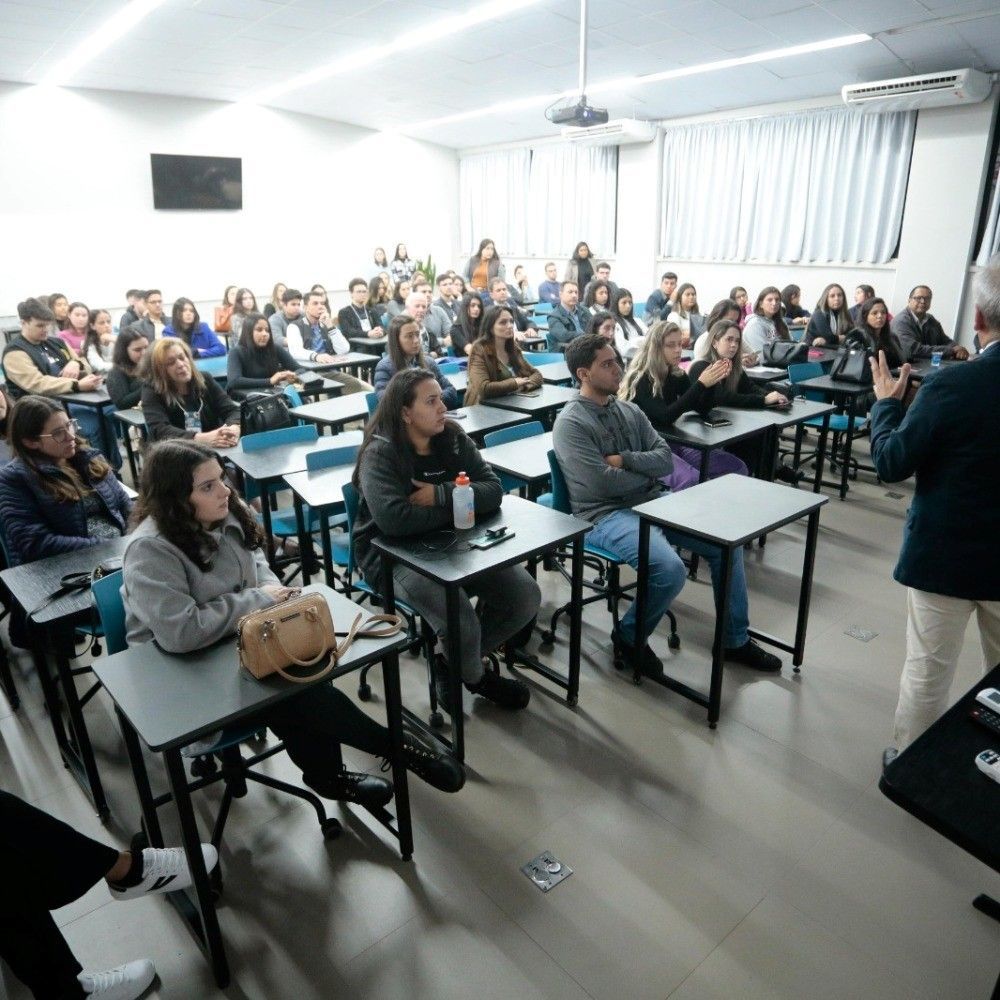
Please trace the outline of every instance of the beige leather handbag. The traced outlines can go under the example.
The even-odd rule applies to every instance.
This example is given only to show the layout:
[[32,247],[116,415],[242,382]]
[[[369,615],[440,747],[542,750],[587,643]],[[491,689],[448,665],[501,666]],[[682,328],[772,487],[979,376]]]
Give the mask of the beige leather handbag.
[[[334,670],[338,661],[358,637],[381,638],[397,634],[403,627],[402,619],[394,615],[373,615],[362,624],[362,614],[358,612],[347,633],[336,633],[328,604],[321,594],[309,593],[243,616],[237,626],[237,644],[240,665],[259,680],[275,672],[293,683],[311,683],[324,677]],[[312,667],[320,663],[326,657],[327,661],[318,671],[304,676],[288,672],[290,666]],[[338,645],[338,636],[345,636]]]

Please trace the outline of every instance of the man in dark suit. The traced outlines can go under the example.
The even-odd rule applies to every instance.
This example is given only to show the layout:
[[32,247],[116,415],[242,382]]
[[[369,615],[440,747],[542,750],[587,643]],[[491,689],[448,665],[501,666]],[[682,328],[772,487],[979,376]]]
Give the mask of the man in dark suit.
[[384,337],[385,333],[375,312],[367,307],[368,286],[364,278],[352,278],[349,284],[350,304],[339,310],[337,326],[347,339],[358,338]]
[[511,297],[509,288],[504,279],[499,277],[490,280],[490,295],[493,305],[503,306],[511,311],[515,322],[515,339],[520,340],[527,336],[538,336],[538,328],[525,311],[518,306]]
[[585,331],[590,318],[590,312],[579,305],[579,289],[576,281],[563,281],[560,290],[560,304],[549,315],[548,329],[546,334],[547,350],[551,352],[564,351],[567,344]]
[[894,317],[891,323],[891,332],[899,339],[904,358],[909,361],[930,358],[935,351],[941,351],[945,359],[968,360],[969,352],[946,335],[941,324],[929,311],[933,293],[928,286],[920,285],[913,288],[909,296],[907,308]]
[[871,453],[880,479],[889,483],[916,476],[915,493],[905,526],[903,545],[893,577],[908,588],[907,650],[895,719],[894,745],[904,749],[945,711],[969,616],[976,614],[987,669],[1000,662],[1000,534],[997,517],[997,499],[1000,494],[1000,405],[1000,255],[976,279],[975,327],[984,350],[974,362],[937,371],[925,380],[908,412],[903,407],[911,366],[903,365],[898,380],[892,378],[883,352],[872,364],[876,401],[871,410]]

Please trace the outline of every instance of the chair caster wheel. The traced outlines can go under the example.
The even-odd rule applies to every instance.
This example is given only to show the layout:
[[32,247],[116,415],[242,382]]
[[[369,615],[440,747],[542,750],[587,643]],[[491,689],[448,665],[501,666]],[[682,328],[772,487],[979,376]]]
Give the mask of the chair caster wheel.
[[432,728],[439,729],[443,728],[444,724],[444,719],[442,713],[438,711],[431,714],[429,718],[429,724]]
[[334,818],[327,818],[321,825],[322,834],[325,840],[332,840],[338,838],[342,832],[342,827],[339,821]]
[[541,632],[540,637],[541,643],[545,645],[553,645],[555,640],[554,632],[548,630]]
[[680,649],[681,644],[679,635],[675,633],[669,636],[668,641],[668,648],[675,651]]
[[358,685],[358,696],[361,701],[370,701],[372,694],[370,685],[366,683]]
[[638,687],[642,685],[642,676],[633,676],[633,684]]
[[191,768],[191,772],[194,777],[207,777],[216,773],[218,769],[217,762],[213,756],[209,755],[196,758],[192,761]]

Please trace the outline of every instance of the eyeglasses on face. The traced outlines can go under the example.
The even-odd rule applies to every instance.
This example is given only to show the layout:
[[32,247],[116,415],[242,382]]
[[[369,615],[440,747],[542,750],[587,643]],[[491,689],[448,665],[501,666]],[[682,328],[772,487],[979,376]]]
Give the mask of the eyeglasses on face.
[[78,429],[78,424],[76,420],[70,420],[66,425],[51,433],[38,435],[39,438],[52,438],[53,441],[59,444],[65,443],[72,438],[76,436]]
[[911,296],[911,301],[917,301],[930,302],[932,297],[929,295],[915,295]]

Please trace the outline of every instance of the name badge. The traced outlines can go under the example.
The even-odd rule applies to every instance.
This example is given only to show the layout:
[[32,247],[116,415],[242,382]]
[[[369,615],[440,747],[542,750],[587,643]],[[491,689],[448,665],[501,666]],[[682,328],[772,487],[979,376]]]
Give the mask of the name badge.
[[365,317],[360,320],[360,323],[362,331],[368,334],[372,329],[370,321],[366,315]]

